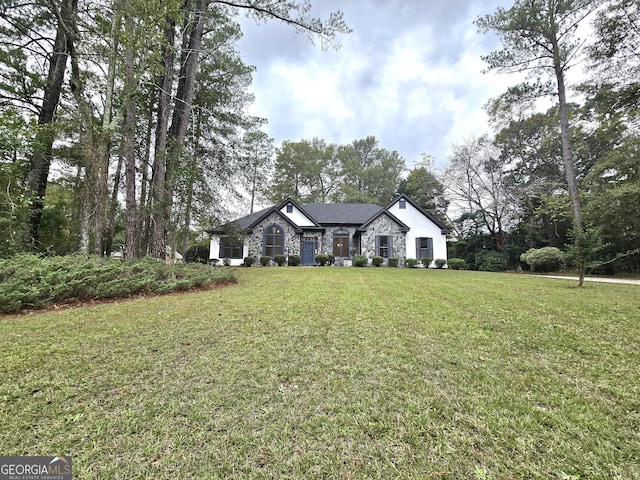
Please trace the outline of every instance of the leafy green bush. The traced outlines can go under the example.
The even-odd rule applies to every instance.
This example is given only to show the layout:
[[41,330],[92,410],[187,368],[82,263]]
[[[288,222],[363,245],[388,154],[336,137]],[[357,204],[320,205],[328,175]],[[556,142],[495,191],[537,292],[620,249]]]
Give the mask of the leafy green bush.
[[353,266],[358,267],[366,267],[368,264],[368,259],[366,256],[362,255],[355,255],[353,259]]
[[335,256],[332,254],[327,254],[328,258],[328,265],[333,265],[335,262]]
[[391,268],[397,267],[399,263],[399,259],[396,257],[391,257],[393,258],[389,258],[387,263],[388,267],[393,267]]
[[446,264],[447,264],[447,260],[445,259],[436,259],[435,262],[436,268],[439,269],[443,269]]
[[52,304],[68,303],[99,299],[128,297],[132,295],[154,293],[163,293],[201,287],[219,283],[236,282],[233,269],[212,269],[208,266],[195,263],[187,264],[169,264],[149,258],[131,261],[110,258],[70,256],[41,258],[34,255],[18,255],[10,259],[0,260],[0,313],[12,313],[24,308],[42,308]]
[[227,258],[224,258],[223,261],[223,265],[226,266],[230,266],[231,264],[231,259]]
[[208,264],[209,260],[209,254],[210,249],[209,245],[197,244],[189,247],[186,251],[183,258],[186,263],[201,263]]
[[329,261],[329,255],[325,253],[320,253],[315,256],[315,262],[321,266],[325,266]]
[[425,268],[429,268],[430,264],[432,263],[433,259],[429,257],[423,257],[420,261]]
[[251,267],[255,262],[255,258],[251,256],[248,256],[243,259],[243,265],[246,267]]
[[499,272],[506,271],[508,268],[508,263],[506,255],[493,250],[486,250],[476,255],[475,262],[477,269],[482,271]]
[[261,265],[266,267],[270,265],[272,258],[269,256],[261,256],[259,260]]
[[539,249],[531,249],[521,255],[520,259],[531,267],[531,271],[548,272],[557,271],[561,269],[565,261],[565,257],[561,250],[555,247],[544,247]]
[[372,262],[373,266],[378,267],[382,266],[384,262],[384,258],[380,256],[374,256],[372,260]]
[[405,261],[405,266],[408,268],[415,268],[417,267],[419,263],[417,259],[413,258],[407,258]]
[[301,257],[298,255],[289,255],[288,260],[288,265],[291,266],[299,266],[301,263]]
[[450,258],[448,261],[448,268],[454,270],[464,270],[466,265],[466,263],[464,259],[460,258]]
[[278,266],[282,266],[286,263],[287,259],[288,258],[284,255],[275,255],[274,257],[274,261]]

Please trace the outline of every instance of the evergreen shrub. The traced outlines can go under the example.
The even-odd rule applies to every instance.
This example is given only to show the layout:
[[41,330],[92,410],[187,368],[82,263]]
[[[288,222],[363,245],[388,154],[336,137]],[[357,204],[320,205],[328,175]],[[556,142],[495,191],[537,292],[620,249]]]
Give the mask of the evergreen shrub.
[[327,265],[329,261],[329,255],[325,253],[320,253],[315,256],[315,260],[318,265],[323,266]]
[[509,267],[508,265],[507,256],[499,252],[492,250],[486,250],[476,255],[475,262],[477,269],[481,271],[500,272],[506,271]]
[[460,258],[450,258],[448,261],[448,268],[454,270],[464,270],[466,265],[466,263],[464,259]]
[[520,259],[531,267],[531,271],[548,272],[559,271],[563,266],[565,262],[565,257],[562,251],[555,247],[544,247],[539,249],[531,249],[521,255]]
[[292,255],[289,255],[288,260],[288,266],[299,266],[301,263],[301,257],[298,255],[294,255],[296,254]]
[[362,255],[355,255],[353,259],[353,266],[358,267],[366,267],[368,264],[368,259],[366,256]]
[[378,267],[382,266],[384,262],[384,258],[380,256],[374,256],[372,260],[373,266]]
[[396,257],[391,257],[393,258],[389,258],[387,263],[388,267],[393,267],[391,268],[397,267],[399,263],[399,259]]
[[447,264],[447,260],[445,259],[436,259],[435,262],[436,268],[439,269],[443,269],[446,264]]
[[286,263],[287,259],[288,258],[284,255],[275,255],[274,257],[274,261],[278,266],[282,266]]
[[271,262],[272,258],[269,256],[261,256],[259,260],[261,265],[264,266],[269,266]]
[[248,256],[243,259],[243,265],[246,267],[251,267],[255,262],[255,258],[251,256]]
[[432,263],[433,259],[429,257],[423,257],[420,261],[425,268],[429,268],[430,264]]
[[405,266],[408,268],[415,268],[417,267],[419,263],[417,259],[413,258],[407,258],[405,261]]
[[186,263],[201,263],[208,264],[209,261],[210,245],[197,244],[189,247],[186,251],[183,258]]
[[112,298],[122,298],[140,294],[163,293],[207,286],[214,284],[235,282],[234,271],[226,268],[212,269],[208,266],[195,263],[171,264],[148,258],[130,261],[112,258],[71,256],[41,258],[35,255],[24,254],[15,256],[9,259],[0,260],[0,313],[12,313],[25,308],[43,308],[49,305]]

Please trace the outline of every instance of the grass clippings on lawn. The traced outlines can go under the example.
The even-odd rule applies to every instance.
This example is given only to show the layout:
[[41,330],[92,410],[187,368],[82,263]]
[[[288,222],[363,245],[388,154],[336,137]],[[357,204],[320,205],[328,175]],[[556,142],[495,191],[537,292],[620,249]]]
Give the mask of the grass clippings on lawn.
[[565,281],[524,276],[415,269],[302,268],[239,268],[237,286],[178,296],[161,297],[3,318],[0,324],[0,452],[4,455],[72,455],[76,478],[555,478],[559,479],[640,478],[640,287],[629,285],[588,284],[584,289],[569,288]]

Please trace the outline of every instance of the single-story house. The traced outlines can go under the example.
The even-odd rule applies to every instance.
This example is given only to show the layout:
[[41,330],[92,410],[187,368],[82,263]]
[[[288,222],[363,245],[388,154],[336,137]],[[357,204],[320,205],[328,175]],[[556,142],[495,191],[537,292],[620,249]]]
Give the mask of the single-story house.
[[396,256],[402,265],[406,258],[447,259],[446,235],[450,232],[447,227],[405,195],[399,195],[386,208],[373,204],[332,204],[318,203],[300,204],[290,198],[280,204],[243,217],[211,231],[210,258],[222,262],[224,258],[229,259],[231,265],[241,265],[245,257],[251,256],[258,260],[261,256],[290,255],[300,255],[302,265],[316,265],[315,256],[319,253],[333,254],[337,264],[343,264],[357,255],[364,255],[370,258],[380,256],[386,260]]

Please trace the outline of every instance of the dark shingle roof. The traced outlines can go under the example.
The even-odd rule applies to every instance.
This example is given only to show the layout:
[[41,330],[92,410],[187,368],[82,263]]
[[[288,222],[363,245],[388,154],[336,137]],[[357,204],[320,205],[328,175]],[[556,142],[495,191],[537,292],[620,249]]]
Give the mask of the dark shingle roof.
[[343,225],[361,225],[384,208],[373,204],[337,204],[311,203],[309,204],[303,204],[302,207],[316,222],[322,225],[325,224],[334,225],[338,224]]

